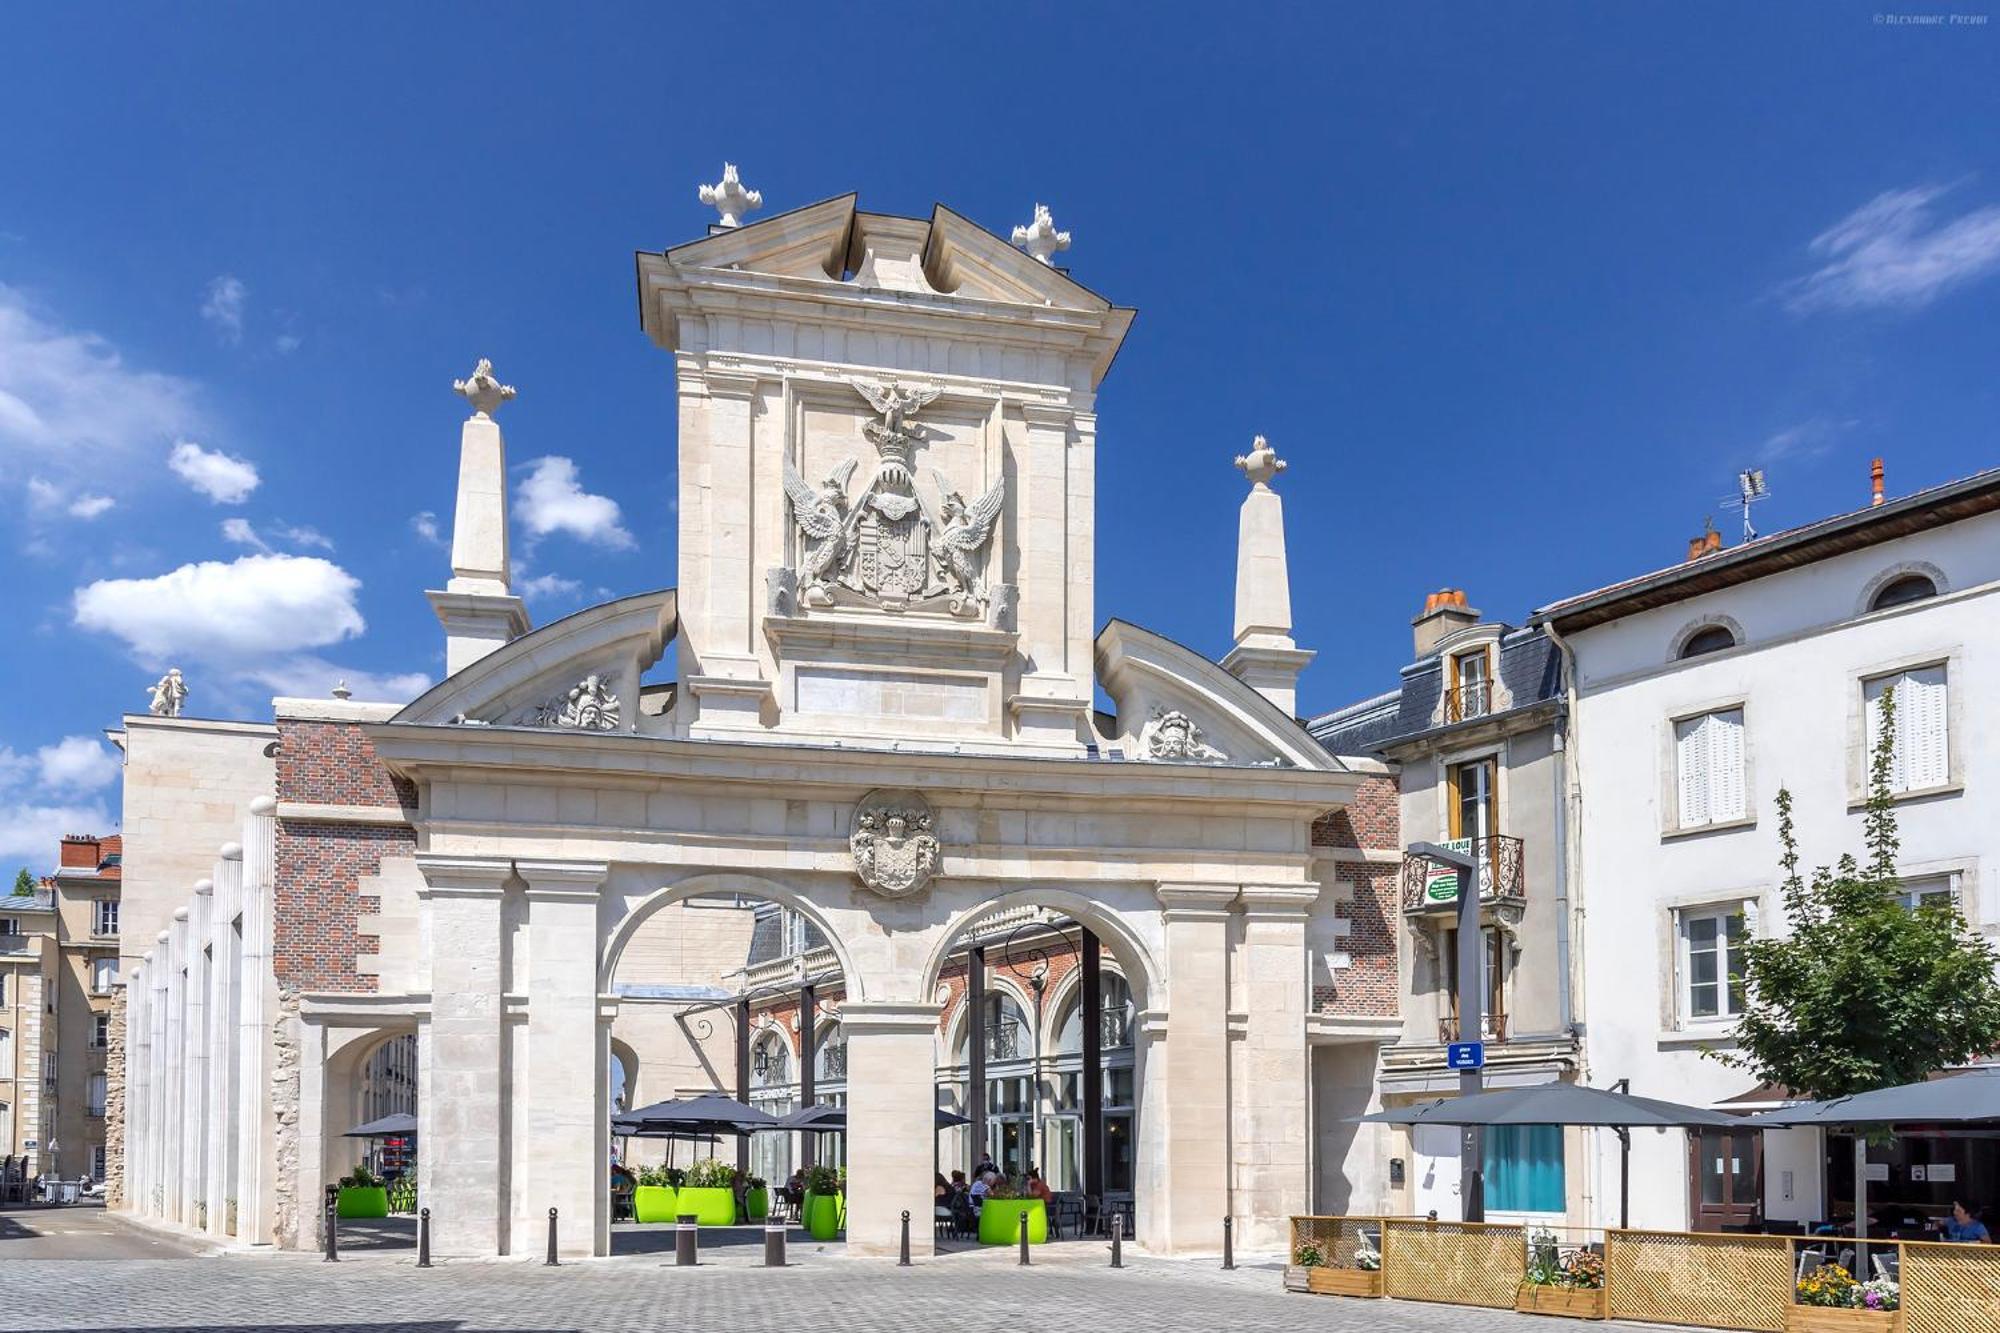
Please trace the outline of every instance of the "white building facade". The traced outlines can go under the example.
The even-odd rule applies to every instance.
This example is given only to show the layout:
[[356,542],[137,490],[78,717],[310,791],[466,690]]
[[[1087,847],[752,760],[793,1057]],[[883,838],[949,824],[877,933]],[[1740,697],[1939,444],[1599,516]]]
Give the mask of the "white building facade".
[[[1601,1087],[1629,1077],[1633,1093],[1700,1105],[1750,1109],[1755,1080],[1702,1052],[1728,1049],[1742,1003],[1741,942],[1783,929],[1776,795],[1789,790],[1804,868],[1859,852],[1876,702],[1892,686],[1899,706],[1895,786],[1904,887],[1911,896],[1948,892],[1982,932],[2000,932],[2000,747],[1994,705],[2000,686],[2000,471],[1988,473],[1725,550],[1701,542],[1684,565],[1548,606],[1535,618],[1565,650],[1570,714],[1572,895],[1577,902],[1578,1006],[1589,1082]],[[1706,1229],[1759,1217],[1812,1222],[1834,1211],[1818,1131],[1699,1136],[1634,1132],[1632,1146],[1632,1226]],[[1598,1178],[1616,1179],[1616,1140],[1601,1136]],[[1597,1222],[1616,1224],[1616,1191],[1601,1191]]]

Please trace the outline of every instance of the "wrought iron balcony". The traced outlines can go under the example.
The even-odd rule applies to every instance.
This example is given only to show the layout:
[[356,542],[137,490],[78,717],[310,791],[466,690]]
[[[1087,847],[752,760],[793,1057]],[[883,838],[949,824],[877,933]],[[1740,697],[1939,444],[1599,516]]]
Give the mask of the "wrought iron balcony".
[[[1480,1040],[1495,1043],[1504,1043],[1507,1039],[1507,1015],[1490,1013],[1482,1016]],[[1459,1019],[1454,1015],[1439,1019],[1439,1043],[1446,1044],[1461,1041]]]
[[823,1047],[820,1052],[820,1077],[831,1080],[839,1080],[847,1078],[847,1046],[842,1043]]
[[[1477,839],[1456,839],[1445,842],[1445,847],[1469,853],[1475,860],[1475,875],[1482,904],[1521,904],[1525,902],[1523,840],[1512,836],[1495,835]],[[1422,915],[1457,911],[1456,873],[1452,868],[1418,856],[1405,854],[1401,881],[1404,913]]]
[[989,1024],[986,1029],[987,1045],[987,1058],[994,1060],[1008,1060],[1025,1057],[1019,1026],[1013,1023]]
[[1131,1045],[1131,1020],[1129,1012],[1122,1006],[1116,1009],[1105,1009],[1101,1015],[1101,1047],[1106,1050],[1122,1048]]
[[1445,723],[1457,723],[1488,715],[1492,710],[1492,689],[1490,680],[1476,680],[1465,682],[1444,692],[1444,719]]

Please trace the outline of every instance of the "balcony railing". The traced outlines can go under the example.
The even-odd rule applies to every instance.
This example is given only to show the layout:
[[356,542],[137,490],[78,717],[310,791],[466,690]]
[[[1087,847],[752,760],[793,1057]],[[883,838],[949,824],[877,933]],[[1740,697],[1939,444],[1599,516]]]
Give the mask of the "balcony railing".
[[[1480,1040],[1503,1044],[1507,1039],[1507,1016],[1503,1014],[1489,1014],[1482,1015]],[[1439,1019],[1439,1043],[1446,1044],[1461,1041],[1459,1019],[1454,1015]]]
[[847,1046],[843,1043],[824,1047],[820,1053],[820,1077],[831,1080],[844,1080],[847,1076]]
[[1025,1057],[1019,1026],[1013,1023],[989,1024],[986,1029],[987,1047],[987,1058],[993,1060],[1008,1060]]
[[1123,1006],[1117,1009],[1107,1009],[1102,1012],[1100,1038],[1102,1047],[1107,1050],[1122,1048],[1131,1045],[1131,1015]]
[[1492,690],[1490,681],[1477,680],[1465,682],[1446,691],[1444,699],[1444,722],[1456,723],[1487,715],[1492,711]]
[[[1481,903],[1525,902],[1523,842],[1518,838],[1500,834],[1478,839],[1455,839],[1442,844],[1447,848],[1469,853],[1475,861],[1475,876]],[[1405,855],[1403,863],[1403,907],[1407,915],[1456,912],[1457,904],[1456,872],[1451,867],[1414,855]]]

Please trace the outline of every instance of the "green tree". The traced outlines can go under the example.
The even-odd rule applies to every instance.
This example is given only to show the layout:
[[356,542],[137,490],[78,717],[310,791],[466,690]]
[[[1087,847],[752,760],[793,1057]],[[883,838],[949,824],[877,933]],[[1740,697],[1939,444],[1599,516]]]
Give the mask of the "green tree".
[[1882,696],[1880,737],[1871,758],[1869,797],[1864,818],[1866,864],[1850,854],[1802,879],[1789,790],[1777,795],[1783,869],[1782,897],[1788,935],[1751,941],[1744,950],[1747,1009],[1736,1030],[1737,1048],[1714,1057],[1816,1101],[1919,1080],[1936,1070],[2000,1049],[2000,989],[1994,948],[1970,927],[1948,894],[1911,911],[1900,902],[1896,861],[1899,843],[1890,785],[1896,731],[1893,689]]
[[35,878],[27,868],[23,867],[18,870],[12,891],[14,896],[25,896],[32,895],[36,887]]

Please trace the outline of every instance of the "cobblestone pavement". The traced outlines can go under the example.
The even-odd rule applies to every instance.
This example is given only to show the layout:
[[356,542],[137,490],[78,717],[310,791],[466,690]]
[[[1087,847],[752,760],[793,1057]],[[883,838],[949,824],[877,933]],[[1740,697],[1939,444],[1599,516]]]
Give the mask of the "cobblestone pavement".
[[554,1270],[525,1262],[454,1263],[417,1271],[408,1255],[365,1254],[333,1266],[306,1255],[220,1257],[198,1261],[0,1262],[0,1330],[164,1329],[190,1333],[256,1328],[311,1330],[315,1333],[489,1333],[497,1330],[688,1331],[692,1333],[846,1333],[850,1330],[914,1333],[1024,1328],[1072,1328],[1096,1332],[1253,1329],[1261,1333],[1547,1333],[1549,1320],[1506,1312],[1286,1294],[1275,1265],[1222,1273],[1211,1263],[1154,1260],[1130,1255],[1125,1271],[1109,1270],[1100,1246],[1082,1244],[1039,1251],[1031,1269],[1019,1269],[1010,1251],[959,1253],[921,1261],[910,1269],[803,1250],[784,1271],[755,1268],[749,1254],[723,1254],[695,1269],[678,1269],[651,1256],[572,1262]]
[[0,1327],[7,1327],[4,1295],[9,1285],[7,1278],[18,1262],[32,1260],[152,1259],[190,1257],[203,1247],[124,1224],[95,1203],[80,1205],[0,1208]]

